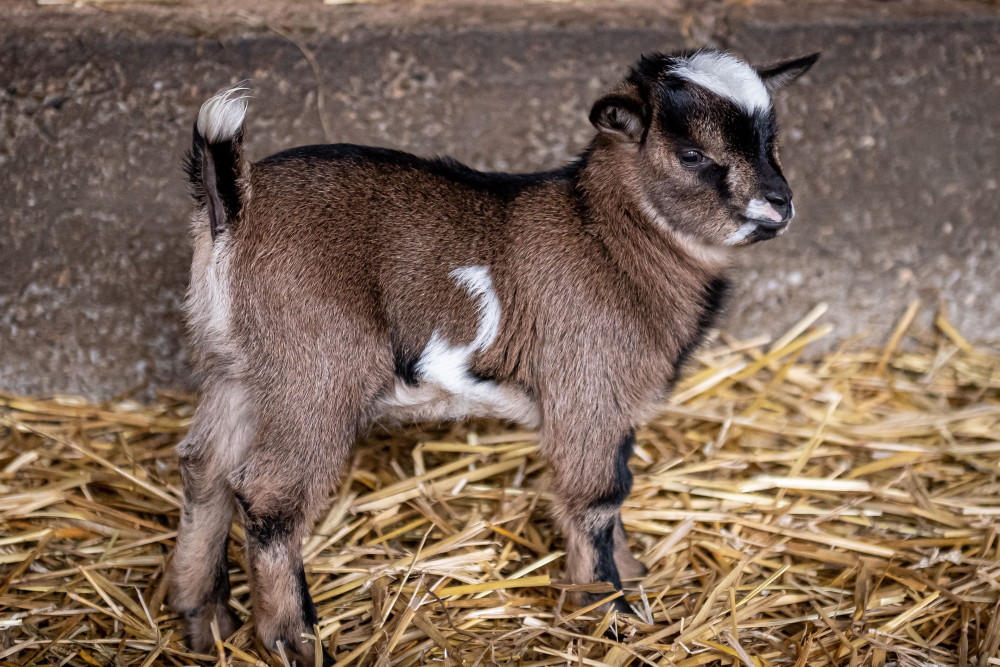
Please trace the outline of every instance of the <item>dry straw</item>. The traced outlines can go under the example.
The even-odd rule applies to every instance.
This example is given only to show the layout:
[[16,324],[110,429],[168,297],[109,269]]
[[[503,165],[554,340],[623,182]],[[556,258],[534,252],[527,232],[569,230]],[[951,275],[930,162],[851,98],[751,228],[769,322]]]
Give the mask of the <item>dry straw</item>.
[[[885,350],[839,351],[817,361],[800,361],[804,346],[829,330],[815,327],[821,308],[771,346],[764,341],[726,341],[701,354],[673,403],[641,430],[634,459],[635,488],[623,511],[634,549],[651,568],[646,579],[629,583],[626,596],[637,615],[624,618],[569,606],[560,580],[562,545],[549,520],[535,435],[490,422],[376,431],[359,448],[351,477],[302,548],[321,620],[316,632],[341,665],[777,665],[1000,665],[1000,355],[970,346],[942,317],[924,338],[909,332],[916,312],[909,310]],[[282,664],[255,642],[249,622],[232,638],[219,637],[214,655],[193,655],[183,646],[180,620],[164,604],[169,561],[178,518],[180,484],[173,447],[184,434],[194,406],[192,397],[164,394],[155,406],[122,401],[97,405],[67,398],[43,401],[0,394],[0,664],[93,665]],[[233,527],[231,606],[246,619],[248,599],[239,527]]]

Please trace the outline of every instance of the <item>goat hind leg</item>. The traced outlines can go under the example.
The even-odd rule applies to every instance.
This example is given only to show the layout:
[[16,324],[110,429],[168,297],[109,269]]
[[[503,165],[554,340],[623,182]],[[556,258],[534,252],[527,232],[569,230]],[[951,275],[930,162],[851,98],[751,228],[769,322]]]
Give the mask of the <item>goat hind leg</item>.
[[211,624],[215,618],[222,638],[228,638],[240,625],[239,619],[227,608],[230,595],[227,558],[228,535],[234,510],[233,496],[227,478],[248,443],[252,423],[244,393],[230,382],[206,387],[189,434],[177,448],[183,482],[184,500],[171,574],[171,605],[185,617],[188,642],[195,651],[207,652],[214,643]]
[[[301,542],[336,482],[347,469],[357,430],[351,420],[300,407],[263,420],[250,453],[232,478],[247,538],[246,552],[250,579],[252,616],[259,636],[268,648],[276,650],[280,642],[287,656],[300,665],[313,664],[315,646],[305,635],[311,635],[318,620],[315,607],[308,590],[301,550]],[[322,406],[330,406],[331,401],[321,401]],[[315,405],[312,400],[299,406]]]

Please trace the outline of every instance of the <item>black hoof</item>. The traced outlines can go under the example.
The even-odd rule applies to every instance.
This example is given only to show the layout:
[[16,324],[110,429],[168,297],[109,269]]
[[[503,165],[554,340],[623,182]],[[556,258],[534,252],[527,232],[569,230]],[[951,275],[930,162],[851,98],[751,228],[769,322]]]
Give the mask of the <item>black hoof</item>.
[[621,614],[626,614],[635,615],[634,611],[625,599],[624,594],[611,602],[615,611]]
[[[625,614],[635,615],[635,612],[627,602],[624,594],[602,605],[603,610],[607,610],[609,607],[618,613]],[[586,593],[581,606],[589,606],[595,604],[608,597],[608,594],[602,593]]]

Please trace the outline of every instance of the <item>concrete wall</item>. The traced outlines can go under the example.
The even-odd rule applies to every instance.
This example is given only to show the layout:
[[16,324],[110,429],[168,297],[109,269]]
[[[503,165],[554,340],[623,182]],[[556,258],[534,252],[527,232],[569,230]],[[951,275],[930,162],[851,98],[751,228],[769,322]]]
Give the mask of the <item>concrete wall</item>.
[[248,149],[253,158],[302,143],[331,140],[378,144],[425,154],[446,153],[479,168],[529,170],[555,166],[577,153],[592,134],[585,118],[591,103],[642,52],[711,44],[760,61],[821,50],[825,54],[813,72],[776,100],[784,134],[784,160],[800,213],[790,234],[744,254],[726,327],[737,335],[778,334],[818,301],[827,301],[839,336],[870,330],[876,343],[915,296],[947,305],[952,319],[971,339],[998,339],[1000,268],[1000,8],[972,3],[844,3],[830,6],[704,5],[698,12],[656,3],[608,7],[602,4],[464,5],[324,7],[313,3],[244,12],[224,4],[214,9],[127,7],[111,14],[89,8],[42,8],[24,1],[11,5],[0,25],[0,312],[0,390],[37,393],[68,392],[107,397],[139,387],[190,388],[179,317],[189,254],[186,232],[188,203],[179,165],[197,108],[214,90],[246,75],[254,81]]

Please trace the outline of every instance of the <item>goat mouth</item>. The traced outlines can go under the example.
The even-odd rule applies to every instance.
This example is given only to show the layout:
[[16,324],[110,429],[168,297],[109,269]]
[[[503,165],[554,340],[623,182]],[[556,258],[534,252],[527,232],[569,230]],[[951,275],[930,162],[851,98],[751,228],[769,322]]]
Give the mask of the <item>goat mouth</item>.
[[768,219],[754,218],[744,216],[740,216],[742,220],[747,223],[751,223],[757,226],[758,230],[767,230],[780,231],[786,229],[792,218],[787,218],[780,221],[776,221]]
[[767,227],[759,226],[751,235],[749,241],[753,243],[770,240],[778,236],[786,227]]

